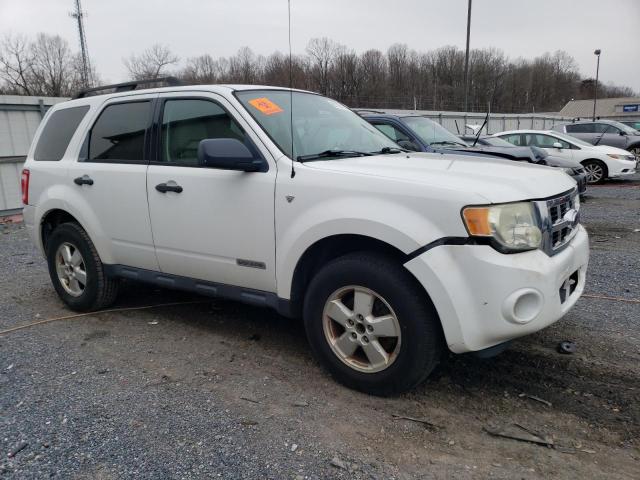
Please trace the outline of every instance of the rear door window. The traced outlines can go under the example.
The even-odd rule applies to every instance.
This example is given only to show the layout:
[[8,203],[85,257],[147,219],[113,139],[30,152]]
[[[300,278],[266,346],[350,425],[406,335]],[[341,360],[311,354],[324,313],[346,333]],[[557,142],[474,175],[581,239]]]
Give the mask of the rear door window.
[[403,141],[401,140],[409,141],[411,140],[407,135],[397,128],[389,124],[383,123],[374,123],[373,125],[380,131],[386,135],[386,136],[395,141]]
[[501,138],[512,144],[516,146],[523,146],[522,141],[521,135],[519,134],[513,134],[509,135],[499,137]]
[[595,133],[595,126],[592,122],[587,124],[576,124],[566,125],[566,133]]
[[34,154],[34,160],[39,161],[58,161],[62,159],[70,141],[78,126],[88,111],[90,106],[79,106],[55,111],[48,119],[39,138]]
[[139,101],[108,105],[101,113],[91,130],[89,140],[88,161],[121,163],[140,162],[144,161],[145,140],[151,119],[151,101]]

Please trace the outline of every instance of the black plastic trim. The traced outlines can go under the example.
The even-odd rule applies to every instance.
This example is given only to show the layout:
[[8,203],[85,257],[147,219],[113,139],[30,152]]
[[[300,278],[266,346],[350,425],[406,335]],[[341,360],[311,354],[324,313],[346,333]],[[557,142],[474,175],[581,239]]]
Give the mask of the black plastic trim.
[[103,265],[106,276],[133,280],[156,285],[165,288],[187,291],[211,297],[228,299],[256,306],[272,308],[282,315],[290,317],[291,313],[290,301],[279,297],[274,293],[191,278],[117,264]]
[[443,245],[459,245],[478,244],[477,240],[469,237],[443,237],[424,246],[419,248],[412,252],[407,255],[407,262],[421,255],[427,251],[433,248]]

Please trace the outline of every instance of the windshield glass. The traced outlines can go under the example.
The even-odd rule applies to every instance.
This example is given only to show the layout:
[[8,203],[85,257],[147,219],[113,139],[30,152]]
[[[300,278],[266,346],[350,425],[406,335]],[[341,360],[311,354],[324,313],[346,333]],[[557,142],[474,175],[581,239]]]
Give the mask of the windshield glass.
[[549,132],[555,137],[563,140],[573,144],[575,145],[587,147],[594,147],[594,145],[587,142],[581,140],[575,137],[570,136],[558,133],[554,131],[555,132]]
[[429,119],[422,117],[416,117],[409,116],[407,117],[403,117],[403,121],[409,126],[424,143],[438,147],[457,146],[467,146],[462,140],[437,123]]
[[[282,151],[290,158],[317,154],[328,151],[377,152],[386,147],[394,149],[399,148],[396,144],[373,126],[345,106],[336,101],[316,94],[281,90],[252,90],[236,92],[236,97]],[[293,119],[293,153],[292,150],[291,125]],[[293,100],[293,118],[291,118],[291,100]],[[342,155],[341,158],[358,155]]]
[[482,140],[488,144],[492,146],[501,147],[514,147],[514,145],[508,142],[507,141],[497,137],[482,137]]

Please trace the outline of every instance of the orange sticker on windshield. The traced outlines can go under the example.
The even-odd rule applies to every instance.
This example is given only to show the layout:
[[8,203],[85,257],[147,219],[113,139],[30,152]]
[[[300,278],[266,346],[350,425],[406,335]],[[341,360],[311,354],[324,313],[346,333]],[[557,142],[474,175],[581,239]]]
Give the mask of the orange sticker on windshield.
[[283,112],[283,109],[279,106],[266,97],[258,98],[249,101],[250,104],[257,109],[262,113],[266,115],[270,115],[278,113]]

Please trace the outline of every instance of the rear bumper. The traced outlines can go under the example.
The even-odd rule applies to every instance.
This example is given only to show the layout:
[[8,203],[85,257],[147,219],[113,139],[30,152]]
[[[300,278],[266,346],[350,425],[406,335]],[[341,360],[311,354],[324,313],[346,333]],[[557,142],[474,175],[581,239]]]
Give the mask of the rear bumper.
[[438,312],[449,348],[456,353],[483,350],[518,337],[535,332],[559,320],[576,302],[584,290],[589,251],[587,232],[581,226],[567,248],[552,257],[539,250],[508,255],[499,253],[490,246],[472,245],[443,245],[429,250],[404,265],[420,281],[430,296]]
[[23,208],[23,219],[24,225],[31,240],[33,244],[37,247],[40,252],[44,255],[44,252],[41,239],[39,235],[39,229],[36,223],[36,207],[31,205],[25,205]]

